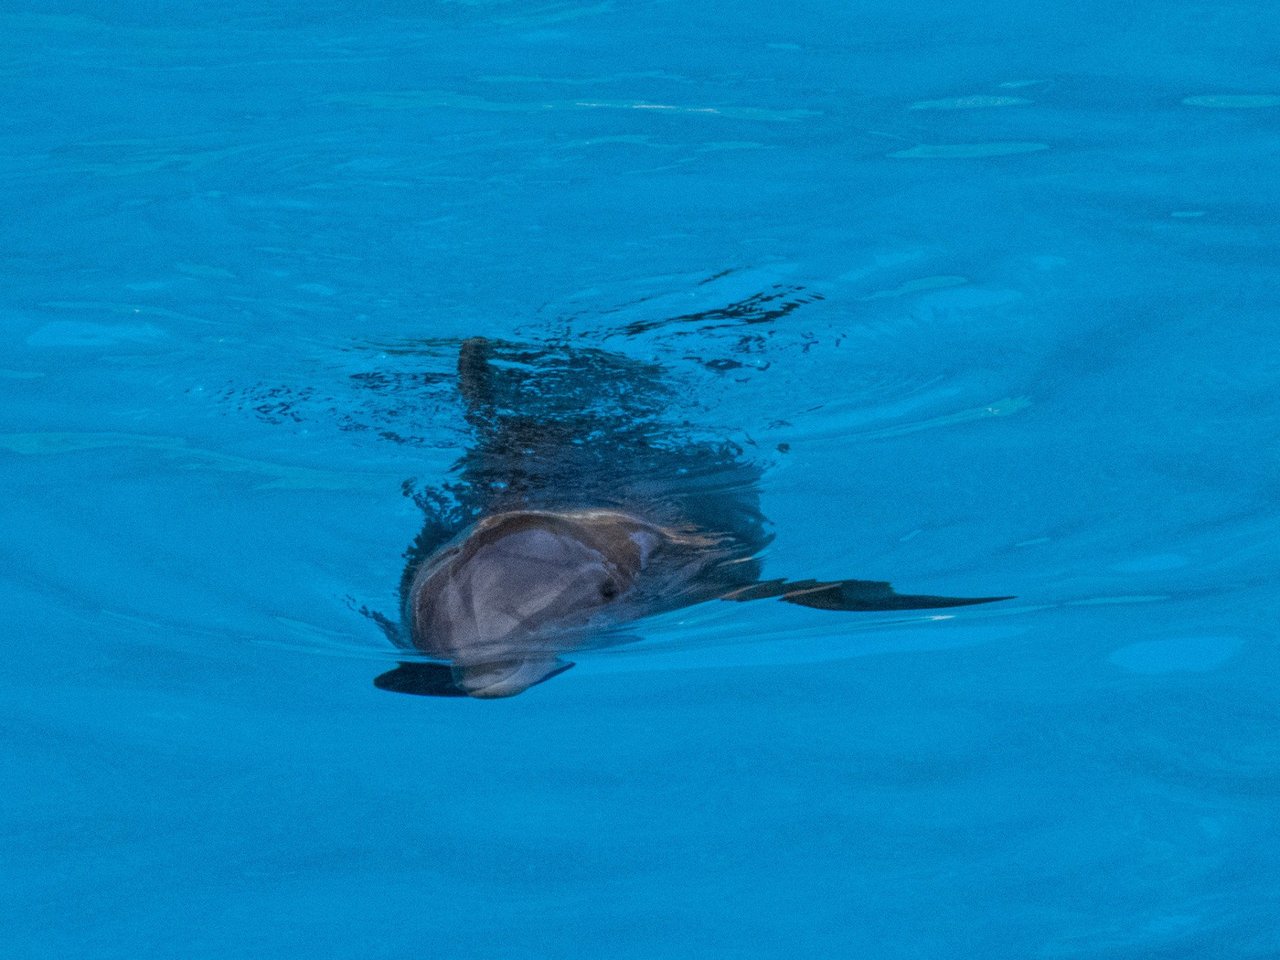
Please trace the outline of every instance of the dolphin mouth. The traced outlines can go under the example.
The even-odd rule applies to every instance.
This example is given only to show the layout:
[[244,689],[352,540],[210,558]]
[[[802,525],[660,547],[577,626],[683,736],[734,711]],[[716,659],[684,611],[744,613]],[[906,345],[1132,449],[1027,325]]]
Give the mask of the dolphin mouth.
[[452,669],[454,684],[468,696],[479,699],[496,699],[514,696],[571,668],[574,663],[552,658],[508,660],[478,664],[453,664]]

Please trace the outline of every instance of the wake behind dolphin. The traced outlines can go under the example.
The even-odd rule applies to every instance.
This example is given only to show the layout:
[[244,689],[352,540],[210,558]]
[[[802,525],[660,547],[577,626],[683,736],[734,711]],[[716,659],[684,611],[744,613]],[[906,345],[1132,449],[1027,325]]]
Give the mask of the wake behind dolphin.
[[525,347],[477,338],[463,342],[458,357],[458,388],[475,442],[458,463],[458,481],[416,498],[426,515],[401,581],[401,628],[385,623],[389,637],[429,659],[409,661],[374,679],[381,689],[422,695],[490,698],[514,695],[573,666],[562,654],[605,642],[620,626],[650,615],[712,600],[775,600],[835,611],[907,610],[970,605],[1004,599],[900,595],[883,581],[762,579],[761,553],[772,538],[759,506],[760,469],[733,443],[696,437],[690,428],[673,429],[669,411],[679,406],[661,367],[595,348]]

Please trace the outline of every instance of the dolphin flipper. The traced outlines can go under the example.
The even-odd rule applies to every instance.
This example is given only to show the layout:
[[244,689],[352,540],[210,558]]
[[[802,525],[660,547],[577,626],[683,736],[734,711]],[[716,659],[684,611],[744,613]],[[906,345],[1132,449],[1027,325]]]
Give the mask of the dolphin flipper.
[[973,598],[965,598],[922,595],[904,595],[896,593],[888,582],[855,580],[823,581],[810,580],[790,581],[780,579],[760,582],[727,593],[721,598],[740,602],[758,599],[777,598],[790,603],[820,609],[843,611],[883,611],[943,608],[987,603],[1014,598],[1008,596]]

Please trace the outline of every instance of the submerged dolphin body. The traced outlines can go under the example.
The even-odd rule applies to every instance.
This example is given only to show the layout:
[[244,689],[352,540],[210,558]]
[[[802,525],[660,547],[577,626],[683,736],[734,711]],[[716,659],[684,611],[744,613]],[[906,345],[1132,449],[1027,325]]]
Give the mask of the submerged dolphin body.
[[405,662],[374,680],[381,689],[422,695],[490,698],[512,696],[573,666],[559,654],[597,642],[613,628],[644,616],[714,599],[741,601],[770,598],[828,610],[871,611],[940,608],[990,602],[1004,597],[967,598],[897,595],[888,583],[872,581],[762,580],[759,555],[770,539],[758,503],[759,468],[745,461],[734,445],[668,435],[659,416],[669,398],[658,369],[598,350],[523,350],[475,338],[461,345],[458,383],[477,442],[461,461],[461,483],[449,488],[451,509],[440,495],[418,499],[428,515],[402,580],[402,628],[388,635],[432,660]]

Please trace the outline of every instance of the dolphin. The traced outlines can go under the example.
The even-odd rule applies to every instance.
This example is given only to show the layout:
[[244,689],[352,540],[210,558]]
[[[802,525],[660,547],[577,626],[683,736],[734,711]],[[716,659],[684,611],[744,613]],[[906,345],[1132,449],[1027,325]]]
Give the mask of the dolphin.
[[658,415],[672,399],[658,368],[600,350],[526,349],[475,337],[461,344],[457,382],[476,441],[460,462],[461,484],[417,499],[428,516],[402,575],[401,625],[383,624],[392,640],[421,656],[375,678],[376,687],[399,693],[488,699],[513,696],[572,667],[562,654],[601,642],[620,626],[650,615],[712,600],[743,602],[770,599],[831,611],[891,611],[957,607],[1011,598],[899,595],[886,581],[763,579],[760,554],[771,538],[759,508],[759,469],[732,444],[670,435]]

